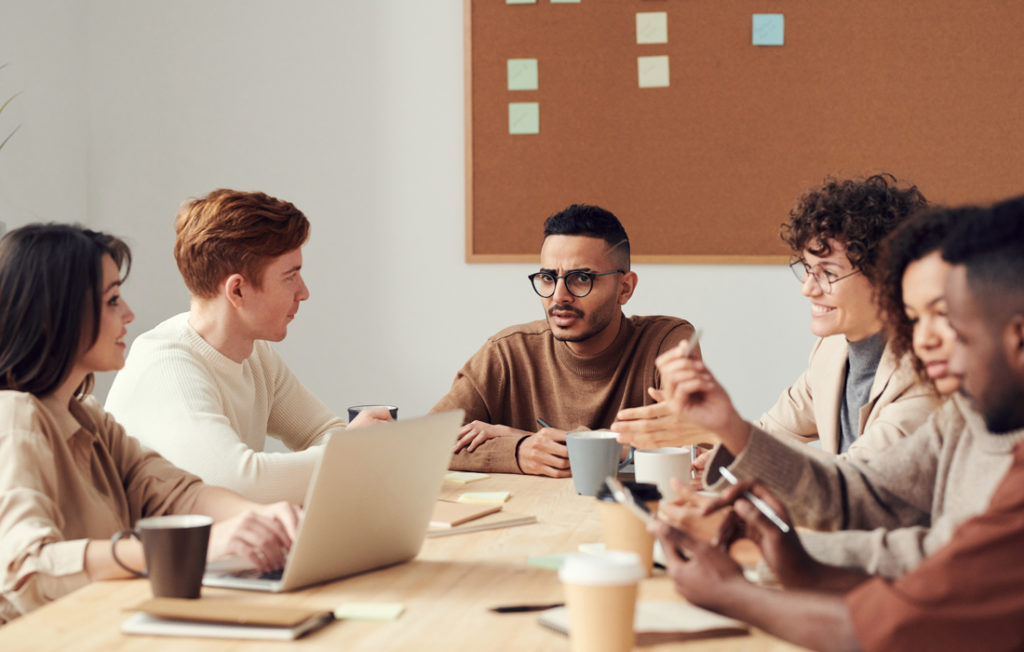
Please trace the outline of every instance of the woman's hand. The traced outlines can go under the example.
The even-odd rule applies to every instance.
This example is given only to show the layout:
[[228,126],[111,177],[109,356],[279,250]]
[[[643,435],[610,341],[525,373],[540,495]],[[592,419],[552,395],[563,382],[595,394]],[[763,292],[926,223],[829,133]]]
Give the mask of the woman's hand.
[[262,573],[283,568],[296,534],[301,511],[297,506],[283,502],[254,507],[226,520],[215,523],[212,528],[207,559],[216,559],[230,555],[247,559]]

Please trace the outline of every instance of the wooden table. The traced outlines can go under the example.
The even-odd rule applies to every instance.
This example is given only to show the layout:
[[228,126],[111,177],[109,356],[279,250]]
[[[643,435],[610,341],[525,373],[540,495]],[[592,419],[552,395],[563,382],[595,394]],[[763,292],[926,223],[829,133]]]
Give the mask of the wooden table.
[[[571,481],[497,474],[466,485],[446,484],[441,495],[450,499],[465,491],[512,491],[506,510],[537,515],[538,524],[427,539],[419,556],[411,562],[291,593],[275,595],[204,588],[203,600],[227,596],[254,601],[331,609],[344,602],[402,602],[407,611],[394,622],[341,621],[297,641],[286,643],[130,636],[121,634],[118,627],[130,615],[123,610],[150,596],[147,580],[96,582],[0,628],[0,650],[141,650],[152,652],[168,649],[225,650],[293,648],[335,650],[569,650],[568,638],[537,624],[537,613],[497,615],[486,608],[500,604],[561,602],[563,596],[556,572],[526,564],[529,556],[574,551],[582,543],[601,541],[596,499],[575,495]],[[760,631],[745,635],[664,642],[638,646],[644,650],[792,650],[797,649]],[[655,576],[642,582],[639,599],[678,599],[667,576]]]

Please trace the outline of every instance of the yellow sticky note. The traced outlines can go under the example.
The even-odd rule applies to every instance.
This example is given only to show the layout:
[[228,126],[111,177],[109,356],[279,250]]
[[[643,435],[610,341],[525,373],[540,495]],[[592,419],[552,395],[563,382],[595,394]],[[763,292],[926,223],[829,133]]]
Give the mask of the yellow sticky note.
[[538,63],[537,59],[507,59],[507,87],[509,91],[524,90],[538,90]]
[[539,134],[539,103],[535,102],[514,102],[509,104],[509,133],[514,135],[527,134]]
[[382,603],[344,603],[335,609],[334,614],[335,618],[340,619],[365,620],[390,621],[396,620],[404,611],[405,607],[403,603]]
[[454,471],[446,473],[444,477],[445,481],[462,484],[484,479],[489,477],[489,474],[476,472]]
[[669,57],[666,55],[659,56],[644,56],[638,57],[638,82],[640,88],[669,87]]
[[510,491],[492,491],[490,492],[465,492],[458,497],[457,502],[464,503],[503,503],[507,501],[510,496]]
[[667,25],[667,12],[638,12],[636,15],[636,36],[638,44],[663,44],[668,42]]

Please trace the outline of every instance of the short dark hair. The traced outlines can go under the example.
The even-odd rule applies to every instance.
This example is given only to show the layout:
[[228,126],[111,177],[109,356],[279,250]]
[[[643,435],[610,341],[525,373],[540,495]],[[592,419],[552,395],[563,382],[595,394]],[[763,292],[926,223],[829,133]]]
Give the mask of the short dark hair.
[[826,178],[822,186],[809,191],[799,198],[797,206],[791,211],[789,220],[780,226],[780,236],[798,256],[806,249],[816,256],[827,256],[832,252],[827,240],[834,239],[844,244],[851,264],[877,286],[876,262],[880,243],[900,222],[926,206],[927,202],[916,186],[902,187],[893,175],[884,172],[862,180]]
[[[954,224],[967,217],[974,207],[948,208],[943,207],[923,210],[900,224],[884,241],[877,267],[879,279],[878,288],[878,302],[889,336],[889,342],[895,354],[899,357],[912,350],[913,326],[906,314],[902,290],[904,273],[910,264],[935,252],[941,252],[944,243]],[[924,367],[917,357],[913,356],[915,368],[922,379],[928,382]]]
[[302,246],[308,238],[310,226],[306,216],[291,203],[260,192],[246,192],[228,189],[218,189],[201,198],[186,201],[179,209],[175,222],[176,238],[174,254],[180,272],[190,292],[195,296],[206,299],[216,296],[219,283],[231,274],[240,273],[259,290],[263,272],[272,259]]
[[[975,210],[969,219],[960,220],[952,230],[943,247],[942,255],[949,263],[966,266],[968,283],[991,316],[1024,310],[1024,195],[995,204],[989,208]],[[1000,323],[993,323],[992,327],[1000,327]]]
[[[110,255],[126,277],[131,264],[130,247],[116,237],[77,226],[51,223],[28,225],[9,232],[0,239],[0,389],[17,390],[44,397],[56,390],[66,379],[81,352],[92,346],[98,337],[103,288],[103,256]],[[81,398],[92,389],[91,373],[76,390],[75,395]]]
[[620,258],[620,268],[628,271],[630,267],[630,246],[628,237],[622,225],[616,216],[608,210],[593,205],[573,204],[563,210],[547,218],[544,225],[544,236],[559,235],[588,236],[603,239],[613,251],[612,255]]

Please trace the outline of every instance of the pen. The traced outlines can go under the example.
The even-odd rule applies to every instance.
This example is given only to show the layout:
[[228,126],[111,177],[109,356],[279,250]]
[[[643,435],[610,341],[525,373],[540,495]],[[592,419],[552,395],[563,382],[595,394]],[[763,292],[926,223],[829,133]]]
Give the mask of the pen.
[[543,419],[539,417],[538,416],[536,420],[540,426],[544,428],[552,428],[552,426]]
[[690,475],[691,480],[696,478],[696,470],[693,465],[699,453],[697,445],[690,445],[691,464]]
[[701,329],[695,329],[691,335],[687,342],[687,349],[684,358],[693,358],[696,347],[700,339],[702,333]]
[[520,613],[536,611],[541,611],[564,606],[564,603],[552,603],[550,604],[536,604],[510,605],[491,607],[490,611],[497,613]]
[[[783,533],[790,533],[790,528],[769,505],[749,491],[747,491],[742,495],[755,506],[760,512],[777,526]],[[723,466],[718,469],[721,476],[728,482],[733,485],[739,484],[734,474]]]

